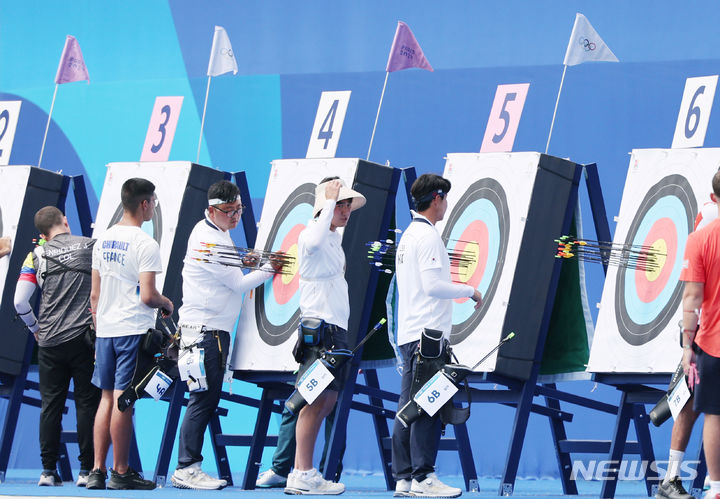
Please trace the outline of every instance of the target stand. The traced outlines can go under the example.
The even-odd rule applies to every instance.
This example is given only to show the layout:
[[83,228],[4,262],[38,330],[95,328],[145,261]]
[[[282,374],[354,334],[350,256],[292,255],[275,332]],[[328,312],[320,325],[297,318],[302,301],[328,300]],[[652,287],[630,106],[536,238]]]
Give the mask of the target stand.
[[[90,237],[92,218],[83,176],[68,176],[29,166],[1,166],[0,172],[0,200],[0,235],[12,237],[13,249],[10,255],[0,260],[0,276],[3,284],[2,299],[0,303],[0,319],[5,326],[3,333],[3,348],[0,354],[0,396],[8,400],[0,432],[0,483],[5,480],[21,406],[41,407],[38,382],[27,379],[33,355],[35,340],[27,331],[22,322],[17,320],[14,305],[15,287],[23,261],[34,246],[32,242],[38,236],[34,226],[34,214],[43,206],[54,205],[65,213],[68,191],[72,183],[77,219],[83,235]],[[59,461],[59,474],[64,481],[72,481],[73,477],[66,443],[77,443],[77,434],[72,430],[61,434]],[[139,465],[139,453],[134,439],[131,451],[131,463]],[[74,400],[73,392],[69,391],[67,399]],[[67,406],[62,413],[67,414]]]
[[[608,460],[621,463],[624,454],[636,453],[649,462],[654,460],[646,404],[654,405],[665,393],[670,377],[682,355],[677,324],[681,317],[682,283],[678,281],[687,237],[693,229],[693,220],[700,207],[709,200],[712,178],[720,161],[720,149],[641,149],[632,151],[613,243],[627,245],[644,245],[659,249],[663,255],[657,268],[651,271],[611,267],[607,271],[596,329],[587,370],[593,374],[593,380],[615,387],[621,394],[612,440],[603,443],[602,451],[608,451]],[[601,492],[603,498],[614,497],[620,470],[618,465],[608,473]],[[648,495],[654,495],[658,482],[657,472],[649,467],[645,476]],[[704,463],[701,459],[698,475],[689,490],[699,495],[702,489]],[[630,423],[635,425],[638,442],[626,442]]]
[[[498,403],[515,408],[515,418],[499,495],[512,495],[529,416],[534,413],[548,417],[552,429],[563,429],[563,423],[572,421],[573,414],[560,410],[557,400],[574,397],[557,391],[553,385],[540,386],[539,378],[553,314],[558,304],[558,284],[565,264],[548,256],[555,254],[557,236],[569,232],[577,204],[579,183],[584,168],[588,174],[587,182],[591,200],[599,196],[589,178],[596,172],[594,165],[582,166],[569,161],[537,153],[487,153],[483,154],[449,154],[443,176],[453,183],[444,221],[437,224],[449,250],[472,256],[477,264],[467,269],[451,269],[454,281],[470,284],[483,293],[483,305],[476,311],[468,300],[457,300],[453,307],[453,325],[449,341],[461,364],[474,365],[480,353],[490,351],[508,332],[515,332],[517,338],[505,344],[469,378],[471,403]],[[467,440],[467,429],[460,425],[456,430],[456,441],[445,446],[459,452],[468,491],[473,487],[474,469],[471,448],[462,444]],[[553,401],[548,405],[533,402],[536,396],[544,396]],[[467,396],[461,392],[454,398],[456,403],[463,403]],[[587,335],[584,321],[577,334]],[[552,435],[556,441],[564,436],[558,431]]]

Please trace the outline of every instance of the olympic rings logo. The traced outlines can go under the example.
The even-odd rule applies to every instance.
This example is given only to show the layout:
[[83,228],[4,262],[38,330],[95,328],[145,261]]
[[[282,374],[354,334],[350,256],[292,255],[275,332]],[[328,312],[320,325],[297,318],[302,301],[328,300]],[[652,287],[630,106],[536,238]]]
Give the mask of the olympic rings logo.
[[222,56],[223,55],[227,55],[229,57],[233,57],[233,54],[232,49],[228,48],[221,48],[220,52]]
[[596,44],[594,43],[589,41],[589,39],[584,37],[580,37],[578,41],[579,44],[582,45],[585,51],[591,51],[595,50],[596,46]]

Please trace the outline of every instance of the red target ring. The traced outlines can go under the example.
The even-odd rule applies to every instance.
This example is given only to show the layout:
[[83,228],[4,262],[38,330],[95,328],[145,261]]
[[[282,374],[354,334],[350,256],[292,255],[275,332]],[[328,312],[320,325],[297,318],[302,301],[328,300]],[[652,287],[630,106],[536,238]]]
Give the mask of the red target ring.
[[[468,265],[456,260],[451,263],[451,274],[454,282],[470,285],[474,288],[477,288],[484,274],[487,263],[488,255],[488,228],[484,221],[480,220],[476,220],[469,224],[463,232],[457,243],[452,250],[454,254],[466,258],[472,262]],[[460,298],[455,300],[455,302],[461,304],[467,301],[470,298]]]
[[635,272],[635,281],[638,298],[645,303],[649,303],[656,299],[667,285],[672,272],[672,264],[675,260],[678,246],[677,236],[674,222],[670,218],[664,217],[655,221],[642,244],[647,247],[651,247],[663,255],[657,259],[657,269],[651,270],[644,270],[640,269]]
[[278,305],[284,305],[298,292],[300,275],[297,271],[298,263],[298,239],[299,235],[305,228],[305,224],[296,224],[284,237],[280,247],[280,251],[293,258],[293,263],[287,270],[287,274],[278,274],[273,277],[272,284],[273,294]]

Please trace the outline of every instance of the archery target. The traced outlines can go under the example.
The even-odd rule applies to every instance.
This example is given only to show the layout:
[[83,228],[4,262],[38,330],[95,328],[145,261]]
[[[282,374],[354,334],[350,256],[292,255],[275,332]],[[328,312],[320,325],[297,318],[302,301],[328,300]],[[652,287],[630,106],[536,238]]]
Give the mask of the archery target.
[[[438,222],[437,226],[450,253],[465,260],[461,262],[451,257],[451,276],[454,282],[467,284],[482,292],[483,303],[476,311],[472,299],[454,300],[450,341],[460,362],[472,366],[500,341],[504,319],[539,160],[539,153],[473,153],[469,154],[448,154],[444,175],[452,184],[448,198],[448,207],[443,221]],[[495,354],[477,369],[483,371],[493,371],[497,359]]]
[[[107,172],[94,225],[93,238],[101,237],[105,230],[119,221],[123,213],[120,196],[122,184],[128,179],[136,177],[145,178],[153,183],[158,201],[153,218],[143,224],[142,229],[159,243],[163,269],[167,270],[174,239],[174,235],[178,225],[179,212],[192,165],[190,162],[177,162],[143,162],[111,163],[107,165]],[[156,276],[156,286],[158,290],[163,290],[166,273],[162,272]]]
[[[30,172],[31,166],[0,166],[0,236],[11,236],[13,248],[17,244],[16,237]],[[11,254],[0,259],[0,283],[4,286],[8,273]],[[29,241],[23,241],[20,247],[28,247]],[[0,292],[0,301],[2,297]]]
[[299,306],[299,275],[297,271],[298,265],[298,236],[312,217],[315,183],[303,183],[294,190],[280,208],[269,232],[268,237],[263,249],[267,251],[281,251],[296,259],[285,275],[275,275],[270,282],[259,287],[256,292],[262,295],[262,299],[255,300],[255,311],[260,337],[269,345],[273,346],[282,344],[295,334],[300,313]]
[[254,290],[245,295],[234,343],[230,363],[233,370],[292,371],[298,366],[292,356],[292,349],[295,344],[300,313],[299,304],[299,280],[297,256],[297,238],[312,216],[315,187],[325,177],[338,175],[348,186],[352,186],[358,163],[358,159],[331,159],[273,160],[256,240],[256,247],[271,251],[283,251],[297,258],[286,275],[276,275]]
[[626,256],[631,254],[631,247],[646,246],[662,253],[652,269],[609,266],[607,274],[587,370],[593,372],[673,372],[681,355],[678,337],[678,322],[681,318],[681,307],[683,283],[678,280],[682,269],[686,240],[693,227],[695,215],[711,190],[711,180],[720,163],[720,149],[687,149],[661,150],[633,150],[622,199],[613,243],[619,246]]

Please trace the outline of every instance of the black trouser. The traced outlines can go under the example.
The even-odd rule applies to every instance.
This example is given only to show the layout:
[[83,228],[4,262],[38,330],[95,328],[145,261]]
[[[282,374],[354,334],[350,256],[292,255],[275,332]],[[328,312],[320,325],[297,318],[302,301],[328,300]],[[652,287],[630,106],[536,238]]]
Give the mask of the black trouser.
[[93,428],[95,416],[100,398],[100,390],[91,383],[94,366],[94,353],[84,334],[54,347],[38,347],[39,387],[42,403],[39,427],[39,435],[42,465],[45,470],[55,470],[59,452],[62,427],[61,422],[71,379],[73,380],[79,453],[81,470],[91,470],[94,462],[93,437]]
[[[406,429],[399,421],[395,420],[393,429],[392,442],[392,471],[396,480],[405,479],[415,479],[419,482],[423,481],[428,473],[433,473],[441,435],[441,429],[438,413],[433,418],[424,413]],[[403,362],[403,371],[401,381],[401,390],[398,408],[402,407],[410,400],[414,366],[419,342],[415,341],[404,345],[400,345],[399,349]]]
[[220,399],[226,362],[230,341],[230,334],[225,331],[205,331],[203,339],[197,346],[204,349],[204,358],[207,386],[207,390],[190,392],[188,404],[180,431],[178,455],[179,468],[183,468],[203,460],[202,451],[205,431],[212,415],[217,409]]

